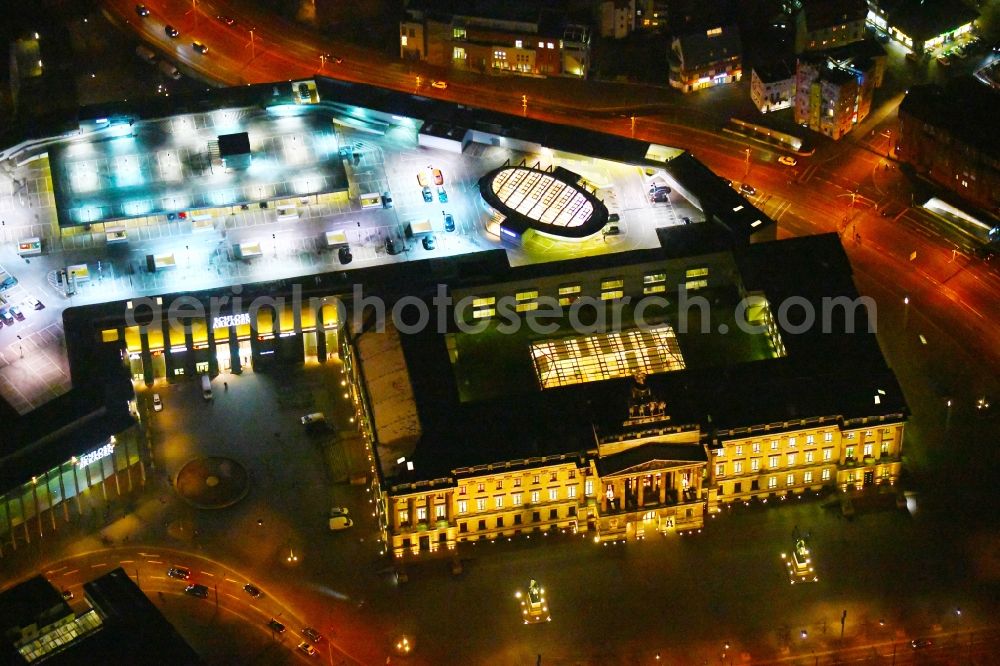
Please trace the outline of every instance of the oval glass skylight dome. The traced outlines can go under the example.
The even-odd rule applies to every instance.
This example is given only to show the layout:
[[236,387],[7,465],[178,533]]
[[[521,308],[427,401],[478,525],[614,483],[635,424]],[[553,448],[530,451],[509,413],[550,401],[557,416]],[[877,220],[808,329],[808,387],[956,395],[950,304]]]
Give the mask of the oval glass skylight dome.
[[580,176],[560,167],[550,171],[522,166],[506,166],[489,173],[480,180],[480,191],[485,200],[496,210],[510,220],[541,233],[558,237],[577,239],[588,237],[600,231],[607,222],[608,214],[606,206],[592,194],[579,184],[581,180]]

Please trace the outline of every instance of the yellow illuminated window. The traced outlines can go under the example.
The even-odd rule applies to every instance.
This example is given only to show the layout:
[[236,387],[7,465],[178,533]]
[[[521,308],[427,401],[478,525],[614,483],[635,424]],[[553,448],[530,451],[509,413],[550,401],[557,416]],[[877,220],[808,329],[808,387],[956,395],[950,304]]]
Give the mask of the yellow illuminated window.
[[694,268],[686,270],[685,276],[689,279],[691,278],[704,277],[708,275],[709,271],[707,267],[700,268]]
[[559,306],[570,306],[578,298],[575,296],[570,296],[564,297],[559,298]]
[[466,52],[464,48],[460,47],[454,47],[453,52],[453,59],[458,60],[462,60],[466,59]]
[[650,294],[661,293],[665,292],[666,288],[665,284],[659,284],[657,285],[648,286],[643,289],[644,294]]
[[606,279],[602,281],[601,286],[601,290],[606,290],[619,288],[623,287],[623,279],[619,278],[613,279]]
[[688,290],[694,290],[702,288],[707,287],[707,280],[693,280],[685,283],[685,288]]
[[665,273],[656,273],[652,274],[648,274],[644,275],[643,282],[645,284],[664,283],[666,278]]
[[580,285],[567,285],[559,287],[558,294],[561,296],[580,293],[581,289]]
[[456,39],[463,39],[463,40],[467,38],[467,33],[466,28],[462,27],[453,28],[453,38]]
[[490,305],[495,305],[496,301],[496,298],[492,296],[488,297],[478,297],[473,300],[473,307],[480,307]]
[[473,316],[475,319],[486,318],[495,316],[495,308],[491,307],[487,308],[481,309],[473,311]]
[[709,29],[707,32],[707,36],[711,37],[721,35],[722,31],[721,27],[715,27],[717,28]]
[[106,329],[102,331],[102,342],[114,342],[119,340],[119,335],[117,329]]
[[601,300],[613,300],[618,299],[623,297],[623,290],[619,289],[614,290],[601,292]]
[[516,304],[516,311],[521,312],[537,310],[538,308],[538,303],[533,301],[528,302],[524,302]]
[[516,293],[516,301],[523,301],[538,298],[538,290],[529,290],[527,291],[520,291]]
[[406,46],[408,45],[408,38],[406,35],[402,35],[401,38],[401,45],[405,47]]

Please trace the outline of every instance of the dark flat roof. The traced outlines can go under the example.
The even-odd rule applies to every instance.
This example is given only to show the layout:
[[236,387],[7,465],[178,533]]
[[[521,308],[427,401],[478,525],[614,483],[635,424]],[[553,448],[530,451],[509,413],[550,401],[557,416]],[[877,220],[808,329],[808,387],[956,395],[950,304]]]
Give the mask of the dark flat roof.
[[807,29],[811,31],[836,26],[848,22],[852,22],[864,19],[867,15],[868,9],[866,0],[804,0],[802,8],[804,13]]
[[979,17],[979,13],[960,0],[882,0],[881,7],[887,11],[889,25],[895,27],[911,38],[921,42],[955,29],[969,23]]
[[685,69],[690,70],[701,68],[716,62],[742,55],[742,47],[739,29],[735,24],[720,26],[712,26],[722,28],[721,34],[709,36],[707,30],[701,29],[684,34],[678,36]]
[[1000,134],[995,130],[997,111],[1000,107],[1000,92],[980,83],[971,76],[951,78],[944,87],[934,84],[912,86],[900,104],[899,113],[908,115],[933,126],[947,131],[954,137],[968,145],[984,151],[996,158],[1000,158]]

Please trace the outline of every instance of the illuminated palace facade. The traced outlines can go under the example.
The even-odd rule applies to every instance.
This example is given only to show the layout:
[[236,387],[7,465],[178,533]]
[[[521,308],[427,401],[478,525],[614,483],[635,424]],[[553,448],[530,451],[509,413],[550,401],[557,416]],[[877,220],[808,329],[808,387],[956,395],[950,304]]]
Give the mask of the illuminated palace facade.
[[[460,314],[456,304],[448,321],[481,324],[478,331],[417,332],[345,330],[342,353],[360,403],[359,420],[381,468],[380,508],[386,541],[397,559],[453,550],[459,543],[562,531],[585,534],[600,542],[703,529],[707,517],[731,503],[774,500],[827,490],[850,494],[892,492],[900,474],[906,404],[861,311],[855,314],[853,333],[835,316],[831,331],[786,329],[775,314],[793,294],[820,308],[825,297],[857,299],[847,262],[835,235],[788,240],[680,256],[669,249],[672,242],[689,247],[681,227],[660,235],[663,248],[517,268],[479,265],[462,273],[492,277],[449,282],[449,295],[469,306]],[[701,323],[686,325],[674,304],[638,325],[638,300],[655,294],[675,301],[702,296],[709,309]],[[619,304],[623,319],[616,329],[598,326],[583,332],[566,324],[575,302],[587,300],[598,307]],[[501,323],[521,322],[548,305],[554,327],[544,333],[502,332]],[[755,325],[755,331],[726,336],[718,331],[737,327],[734,316]]]

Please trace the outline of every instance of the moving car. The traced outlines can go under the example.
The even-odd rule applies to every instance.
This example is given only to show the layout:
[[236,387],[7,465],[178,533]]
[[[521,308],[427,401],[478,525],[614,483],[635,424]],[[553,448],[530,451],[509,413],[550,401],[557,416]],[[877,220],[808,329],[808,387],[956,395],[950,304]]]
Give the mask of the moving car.
[[208,47],[203,43],[199,41],[194,41],[192,45],[193,49],[200,54],[206,54],[208,51]]
[[227,26],[232,26],[236,24],[236,19],[228,16],[220,15],[215,16],[219,21]]
[[[186,580],[190,579],[191,575],[191,571],[184,567],[170,567],[167,571],[168,578],[169,577],[182,580]],[[155,403],[155,397],[154,400]]]
[[200,598],[207,598],[209,590],[204,584],[193,584],[188,586],[184,590],[186,594]]
[[267,624],[271,629],[273,631],[279,634],[284,633],[285,629],[284,625],[272,617]]
[[436,80],[432,80],[430,85],[434,88],[439,89],[447,89],[448,83],[444,81]]
[[430,187],[424,185],[422,192],[423,199],[425,203],[431,203],[433,200],[433,195]]
[[146,6],[142,4],[138,4],[135,6],[135,10],[138,16],[142,17],[146,17],[150,14],[150,10]]
[[260,599],[263,595],[262,591],[256,586],[248,582],[243,588],[249,595],[255,599]]
[[318,654],[317,651],[307,642],[303,641],[298,644],[297,649],[309,656],[314,656]]
[[443,204],[448,202],[448,196],[446,191],[444,187],[438,185],[437,190],[437,194],[439,202]]
[[309,425],[321,423],[325,422],[325,417],[324,413],[316,412],[317,413],[312,413],[302,416],[300,420],[303,425]]
[[934,643],[929,639],[914,639],[910,642],[911,648],[916,649],[920,649],[930,647]]
[[434,184],[439,186],[443,185],[444,181],[443,174],[441,170],[437,168],[432,168],[431,170],[434,181]]
[[789,156],[783,155],[778,157],[778,162],[784,165],[789,166],[794,166],[797,164],[797,160]]
[[430,251],[435,249],[436,245],[435,239],[433,235],[427,235],[422,237],[421,242],[424,249]]
[[746,183],[742,183],[739,188],[740,192],[741,192],[747,195],[755,195],[756,191],[754,187]]
[[353,521],[346,515],[341,513],[333,514],[332,511],[328,522],[330,530],[337,531],[347,529],[353,525]]
[[446,232],[454,232],[456,228],[455,221],[453,215],[449,213],[443,211],[444,219],[444,228]]
[[154,392],[152,399],[153,408],[155,412],[162,411],[163,405],[162,407],[162,402],[159,394]]
[[175,38],[179,37],[179,31],[171,25],[166,25],[164,29],[165,33],[168,37]]
[[322,635],[315,629],[311,627],[306,627],[302,629],[302,634],[307,638],[314,643],[318,643],[322,641]]

